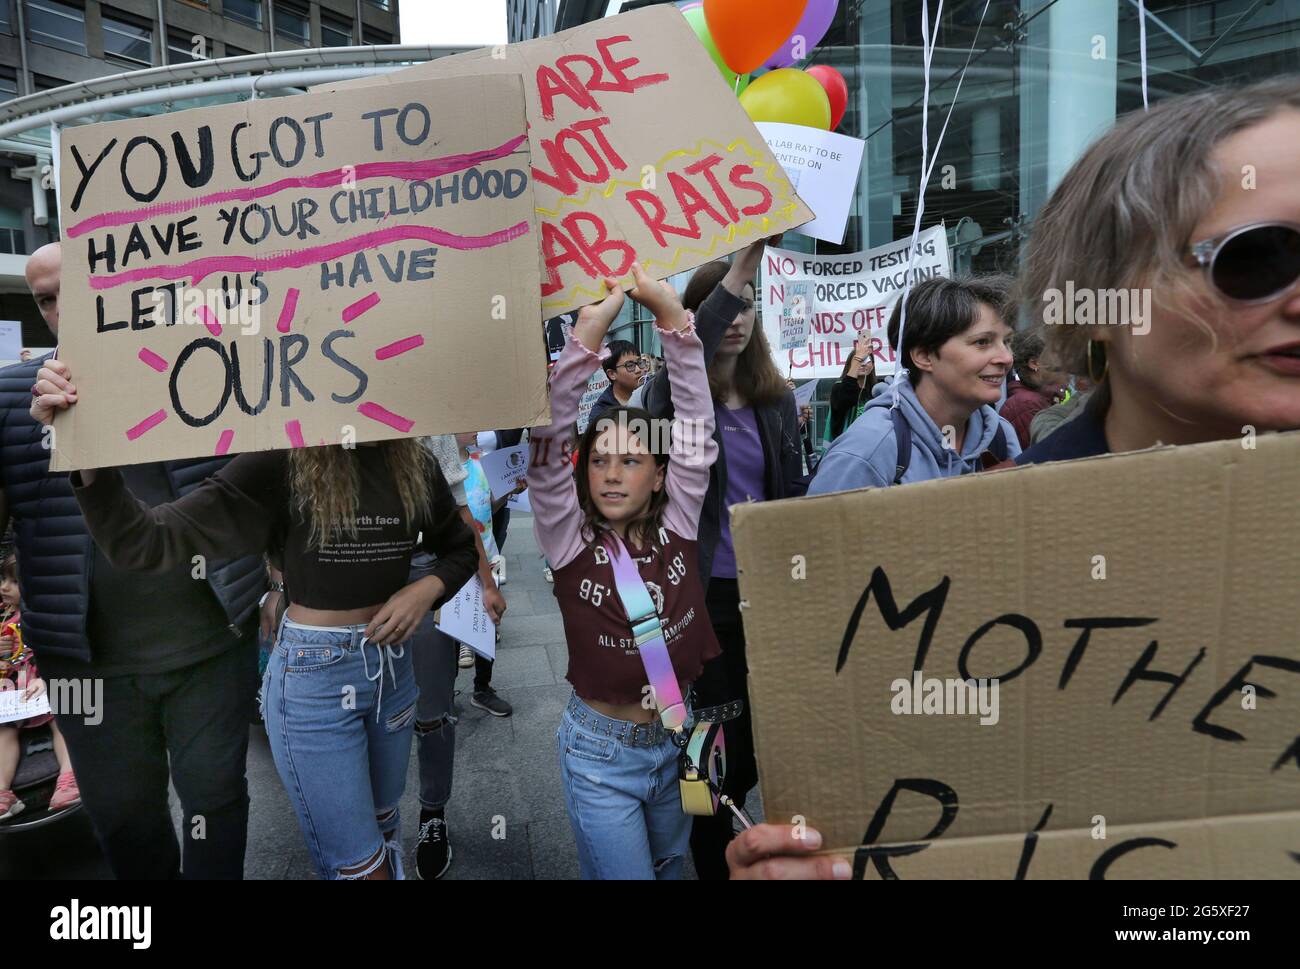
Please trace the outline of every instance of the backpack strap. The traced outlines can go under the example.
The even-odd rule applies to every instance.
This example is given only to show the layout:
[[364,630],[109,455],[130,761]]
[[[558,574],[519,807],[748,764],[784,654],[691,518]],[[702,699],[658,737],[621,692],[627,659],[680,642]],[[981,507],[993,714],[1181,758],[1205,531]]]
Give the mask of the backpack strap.
[[900,484],[910,465],[912,445],[911,429],[899,408],[891,408],[890,412],[896,444],[897,452],[895,475],[892,484]]
[[991,442],[989,450],[993,452],[1000,462],[1008,459],[1008,446],[1005,433],[1005,425],[999,420],[998,427],[994,437]]

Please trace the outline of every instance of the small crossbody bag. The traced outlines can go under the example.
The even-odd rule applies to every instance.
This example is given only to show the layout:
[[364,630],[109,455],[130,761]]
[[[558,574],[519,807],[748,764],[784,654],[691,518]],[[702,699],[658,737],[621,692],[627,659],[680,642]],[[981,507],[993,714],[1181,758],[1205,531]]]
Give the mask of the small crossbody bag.
[[739,716],[744,704],[738,701],[690,712],[683,696],[669,655],[662,624],[652,598],[621,538],[610,532],[606,544],[613,570],[616,591],[627,615],[660,719],[678,748],[680,796],[684,814],[710,816],[716,814],[719,804],[726,805],[748,828],[753,821],[722,791],[726,762],[723,722]]

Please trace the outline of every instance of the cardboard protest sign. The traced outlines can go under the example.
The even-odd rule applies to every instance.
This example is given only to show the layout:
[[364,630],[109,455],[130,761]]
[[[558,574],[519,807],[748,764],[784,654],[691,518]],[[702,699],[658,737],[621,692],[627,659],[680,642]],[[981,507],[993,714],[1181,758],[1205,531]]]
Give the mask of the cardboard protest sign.
[[858,178],[865,146],[863,139],[800,125],[760,121],[756,126],[801,197],[816,214],[815,219],[797,228],[796,233],[839,245],[843,242],[848,219],[858,187]]
[[249,102],[64,130],[62,141],[64,232],[61,351],[79,388],[80,403],[56,421],[54,470],[448,432],[472,427],[537,425],[548,417],[545,348],[535,318],[538,244],[521,80],[515,76],[459,79]]
[[[864,332],[871,338],[877,376],[890,375],[897,367],[886,333],[890,314],[906,282],[910,238],[859,253],[817,256],[768,246],[762,264],[763,326],[779,370],[798,379],[840,376],[854,340]],[[781,321],[789,284],[810,281],[813,289],[811,335],[805,347],[781,349]],[[941,224],[921,232],[911,273],[913,284],[936,276],[945,277],[952,273],[946,232]]]
[[[1162,877],[1296,878],[1300,870],[1300,642],[1295,635],[1294,592],[1300,580],[1300,504],[1295,501],[1300,433],[1180,447],[880,489],[737,507],[732,515],[766,818],[787,824],[797,815],[824,834],[826,846],[854,856],[857,877],[1099,878]],[[1054,536],[1047,550],[1031,540],[1045,528]]]
[[604,297],[603,277],[612,276],[631,289],[630,263],[636,258],[657,279],[682,272],[809,221],[814,214],[796,195],[789,180],[677,8],[657,6],[597,21],[533,41],[446,57],[383,77],[346,82],[333,89],[471,74],[523,74],[525,81],[542,254],[541,317],[553,317]]

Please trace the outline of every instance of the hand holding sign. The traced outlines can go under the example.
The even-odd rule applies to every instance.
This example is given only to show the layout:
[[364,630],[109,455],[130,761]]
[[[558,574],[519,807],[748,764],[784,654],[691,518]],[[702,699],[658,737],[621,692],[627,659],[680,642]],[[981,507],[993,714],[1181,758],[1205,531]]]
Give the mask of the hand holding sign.
[[598,353],[609,327],[622,309],[625,296],[617,280],[607,277],[602,281],[608,292],[601,301],[582,307],[572,332],[582,345],[593,352]]
[[47,360],[38,372],[37,379],[33,387],[33,401],[29,412],[33,419],[42,424],[51,424],[56,410],[65,410],[77,401],[76,388],[71,382],[71,374],[67,363],[55,359]]

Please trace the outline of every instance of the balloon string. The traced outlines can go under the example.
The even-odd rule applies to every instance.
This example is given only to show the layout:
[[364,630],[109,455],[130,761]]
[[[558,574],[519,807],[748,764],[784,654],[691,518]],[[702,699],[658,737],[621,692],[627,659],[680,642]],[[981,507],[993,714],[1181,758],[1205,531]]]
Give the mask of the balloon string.
[[1145,0],[1138,0],[1140,56],[1141,66],[1141,85],[1144,111],[1149,110],[1148,95],[1148,71]]
[[[922,106],[923,115],[922,130],[922,161],[918,203],[911,240],[903,290],[899,297],[901,301],[898,343],[899,363],[891,386],[892,398],[891,409],[899,406],[898,386],[900,381],[908,376],[905,362],[901,358],[906,320],[906,302],[913,284],[913,265],[918,247],[920,228],[925,206],[925,196],[930,178],[976,47],[978,43],[978,37],[990,5],[990,0],[985,0],[984,8],[950,105],[937,139],[933,155],[928,157],[928,117],[931,59],[937,39],[937,31],[933,41],[929,40],[928,3],[922,0],[922,33],[924,52],[924,84]],[[937,27],[942,15],[942,0],[939,1],[935,21]]]

